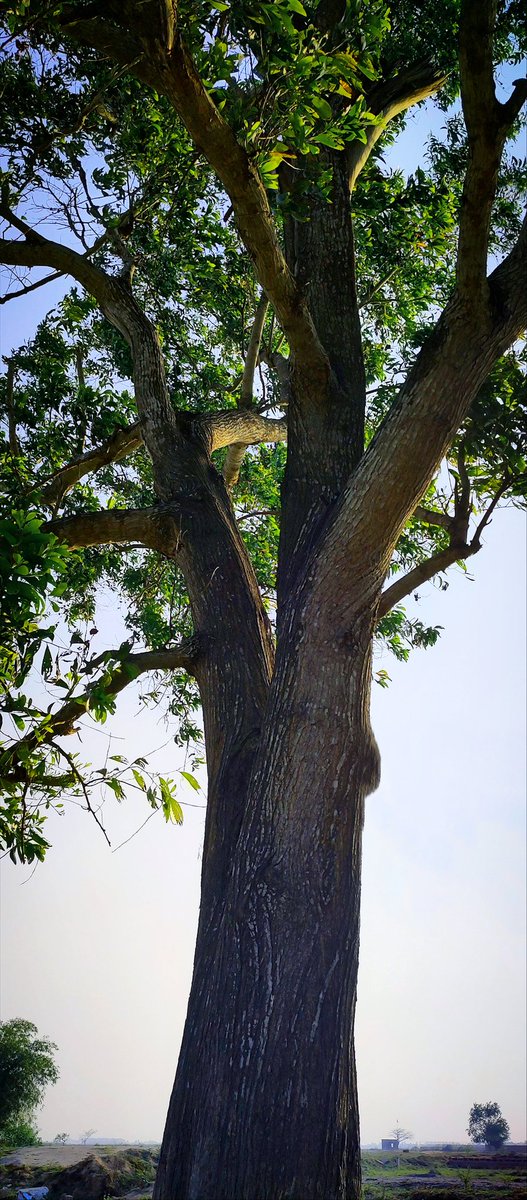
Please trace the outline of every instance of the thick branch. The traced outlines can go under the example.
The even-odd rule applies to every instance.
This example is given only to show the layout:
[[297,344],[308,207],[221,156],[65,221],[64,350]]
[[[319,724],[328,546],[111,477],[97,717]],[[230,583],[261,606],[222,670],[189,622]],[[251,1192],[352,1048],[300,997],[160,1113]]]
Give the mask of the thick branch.
[[[219,177],[231,201],[241,237],[254,263],[256,276],[274,309],[285,333],[293,354],[302,359],[308,369],[319,372],[325,381],[329,375],[329,367],[301,294],[284,258],[262,180],[256,167],[211,99],[179,34],[175,35],[171,53],[167,54],[156,39],[149,43],[141,55],[141,44],[132,40],[138,23],[131,12],[130,19],[132,38],[106,20],[83,20],[83,10],[74,8],[60,18],[64,31],[75,40],[98,50],[121,64],[130,63],[130,70],[136,77],[168,98],[181,118],[196,146],[200,148]],[[138,34],[142,40],[145,33],[142,29]]]
[[527,219],[515,248],[488,279],[491,319],[482,322],[477,311],[471,314],[455,295],[417,358],[399,394],[399,398],[352,475],[319,553],[319,586],[314,590],[320,606],[334,594],[333,579],[339,578],[342,595],[348,580],[351,594],[360,593],[363,604],[378,593],[400,534],[449,448],[473,400],[495,362],[517,338],[527,323],[527,291],[524,284],[527,271]]
[[[158,494],[165,500],[169,497],[173,489],[173,479],[166,477],[164,469],[170,440],[176,438],[175,420],[168,393],[160,344],[156,329],[137,303],[126,282],[108,274],[91,263],[89,257],[95,246],[84,256],[70,248],[36,234],[17,218],[17,227],[26,234],[25,241],[0,240],[0,262],[20,266],[50,266],[73,276],[97,301],[102,311],[110,322],[124,337],[131,348],[134,367],[135,394],[145,442],[156,466],[155,475]],[[99,243],[106,239],[106,233]]]
[[463,0],[461,11],[459,47],[462,107],[468,136],[469,158],[464,185],[460,215],[457,268],[457,281],[460,294],[472,306],[487,299],[487,259],[490,224],[502,151],[509,128],[516,116],[527,93],[527,89],[521,81],[516,84],[514,93],[504,106],[496,99],[493,68],[493,36],[498,0]]
[[114,509],[97,512],[84,512],[47,522],[43,528],[68,544],[72,549],[107,544],[137,543],[168,555],[175,554],[178,546],[177,513],[175,504],[161,504],[148,509],[126,510],[122,511]]
[[[23,223],[17,220],[16,225],[26,235],[24,241],[5,239],[0,239],[0,261],[9,266],[22,267],[54,267],[57,274],[69,274],[80,282],[82,286],[100,302],[102,308],[109,295],[110,276],[89,262],[88,255],[82,255],[69,247],[50,240],[37,234]],[[15,224],[12,214],[9,221]],[[93,253],[94,247],[87,253]]]
[[413,515],[416,520],[427,524],[436,525],[448,529],[452,529],[453,517],[446,513],[428,509],[422,506],[417,506]]
[[257,304],[246,356],[242,380],[240,402],[240,407],[251,407],[253,400],[254,377],[264,326],[269,304],[266,296],[262,292]]
[[53,507],[59,505],[66,494],[78,482],[88,474],[95,472],[103,466],[118,461],[131,453],[141,445],[143,441],[139,421],[127,428],[118,430],[100,446],[92,448],[68,463],[55,474],[48,484],[43,487],[42,492],[43,499]]
[[374,87],[367,98],[368,108],[378,116],[378,123],[366,128],[366,143],[355,141],[347,149],[350,192],[352,190],[375,145],[392,119],[407,108],[418,103],[436,92],[446,80],[446,76],[439,71],[429,62],[418,62],[399,75]]
[[[57,472],[42,488],[43,499],[53,508],[57,507],[67,493],[84,477],[131,454],[144,443],[139,421],[125,428],[118,430],[104,442],[73,459]],[[201,426],[206,434],[211,452],[237,442],[245,448],[253,443],[285,441],[287,437],[287,426],[285,418],[274,419],[266,418],[254,410],[228,410],[197,416],[193,424],[197,431]]]

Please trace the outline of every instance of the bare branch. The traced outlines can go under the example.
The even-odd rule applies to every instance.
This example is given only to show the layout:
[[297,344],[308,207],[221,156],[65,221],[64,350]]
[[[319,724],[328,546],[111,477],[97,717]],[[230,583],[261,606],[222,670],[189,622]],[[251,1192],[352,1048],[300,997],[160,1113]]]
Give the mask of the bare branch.
[[[447,517],[451,531],[450,545],[420,564],[405,575],[400,577],[382,593],[378,613],[379,620],[399,602],[437,574],[445,570],[456,562],[464,561],[481,550],[481,534],[488,524],[497,505],[512,481],[508,476],[503,481],[484,513],[470,541],[466,542],[466,534],[471,506],[470,485],[462,451],[459,452],[462,463],[462,483],[454,517]],[[414,515],[418,514],[419,508]]]
[[[71,248],[43,237],[19,219],[13,220],[14,214],[11,214],[10,221],[26,236],[24,241],[5,239],[0,239],[0,261],[9,266],[36,267],[54,267],[57,275],[69,274],[80,282],[99,302],[103,308],[111,296],[111,285],[115,283],[104,271],[90,263],[89,257],[106,239],[106,235],[95,243],[86,254],[82,255]],[[37,281],[39,286],[45,281]]]
[[10,301],[24,296],[34,291],[50,282],[57,280],[63,276],[63,272],[55,271],[36,281],[21,288],[14,292],[7,293],[0,297],[0,306]]
[[456,562],[464,560],[478,552],[480,545],[464,544],[457,544],[444,549],[418,565],[409,572],[399,578],[382,593],[380,600],[378,612],[378,619],[382,618],[398,603],[440,572],[445,570]]
[[96,823],[102,832],[109,847],[111,847],[111,843],[105,828],[103,824],[91,803],[85,782],[80,772],[77,767],[73,757],[62,746],[54,746],[58,752],[69,764],[74,778],[81,787],[84,797],[87,810],[94,819]]
[[513,480],[507,476],[499,488],[480,521],[477,527],[472,540],[479,548],[481,535],[484,529],[490,522],[494,511],[503,495],[511,485]]

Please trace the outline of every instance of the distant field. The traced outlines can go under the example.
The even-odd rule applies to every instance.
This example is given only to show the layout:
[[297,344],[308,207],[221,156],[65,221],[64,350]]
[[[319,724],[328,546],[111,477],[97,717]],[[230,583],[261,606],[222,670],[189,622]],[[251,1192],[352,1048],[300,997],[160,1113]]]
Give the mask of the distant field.
[[362,1157],[364,1188],[364,1200],[422,1200],[464,1200],[468,1197],[483,1197],[487,1200],[517,1200],[527,1197],[527,1150],[523,1148],[507,1149],[494,1153],[482,1153],[468,1148],[450,1152],[428,1151],[364,1151]]

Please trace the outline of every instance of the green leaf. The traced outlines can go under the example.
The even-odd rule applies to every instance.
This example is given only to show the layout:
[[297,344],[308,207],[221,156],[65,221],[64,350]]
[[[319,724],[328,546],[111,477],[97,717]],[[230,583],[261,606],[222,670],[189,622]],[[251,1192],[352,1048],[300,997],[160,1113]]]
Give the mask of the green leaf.
[[106,778],[104,781],[106,785],[110,788],[118,800],[121,801],[125,798],[125,794],[124,790],[120,781],[114,778]]
[[41,671],[42,669],[42,674],[46,679],[50,674],[53,667],[53,662],[51,652],[49,646],[46,646],[43,657],[42,662]]
[[195,776],[188,772],[184,770],[179,770],[181,775],[190,785],[195,791],[201,791],[200,785],[198,781]]

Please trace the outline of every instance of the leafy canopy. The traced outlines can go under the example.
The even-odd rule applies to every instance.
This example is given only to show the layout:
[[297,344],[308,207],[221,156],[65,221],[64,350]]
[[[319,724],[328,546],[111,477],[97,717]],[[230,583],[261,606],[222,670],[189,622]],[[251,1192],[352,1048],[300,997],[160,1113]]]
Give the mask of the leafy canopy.
[[509,1125],[503,1116],[499,1106],[495,1101],[485,1103],[475,1103],[470,1110],[468,1127],[467,1131],[472,1141],[476,1143],[484,1143],[496,1149],[503,1145],[508,1139],[510,1135]]
[[15,1127],[21,1122],[33,1126],[33,1112],[41,1104],[46,1087],[56,1082],[59,1075],[54,1056],[58,1047],[46,1037],[39,1037],[36,1026],[27,1020],[16,1018],[0,1023],[0,1140],[7,1142],[12,1140]]

